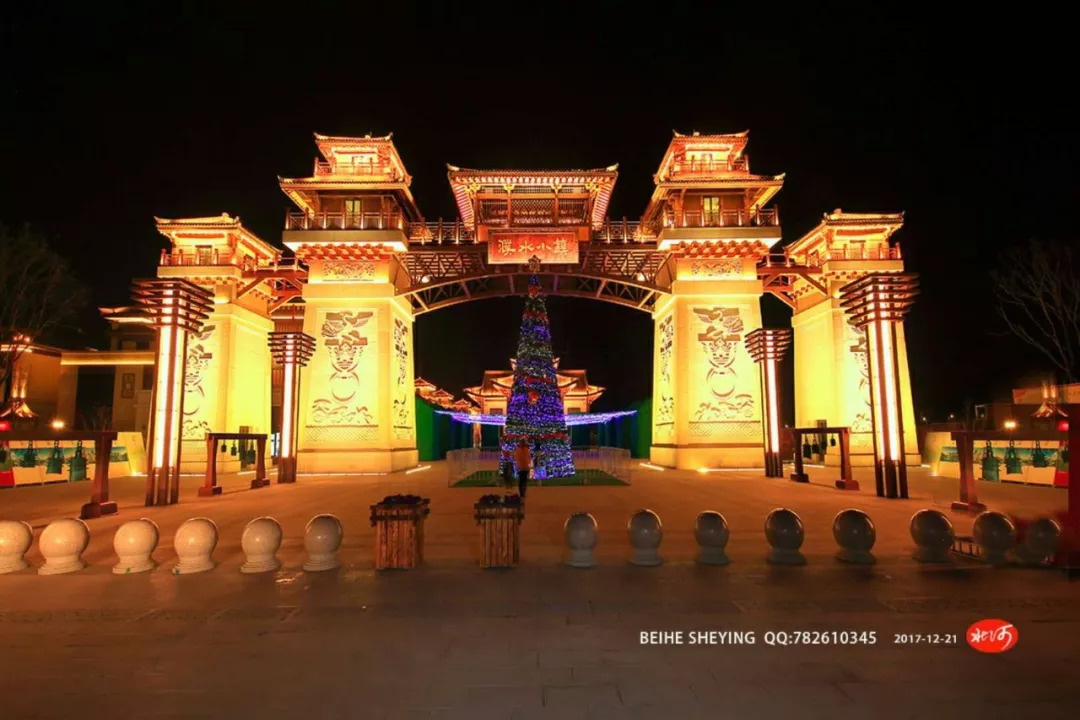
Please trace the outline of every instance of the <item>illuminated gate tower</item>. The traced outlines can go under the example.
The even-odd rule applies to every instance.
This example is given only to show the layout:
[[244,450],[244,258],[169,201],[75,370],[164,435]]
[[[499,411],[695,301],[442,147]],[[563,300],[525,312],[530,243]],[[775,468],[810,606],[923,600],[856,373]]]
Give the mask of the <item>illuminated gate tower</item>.
[[[538,276],[545,293],[595,299],[649,313],[654,321],[652,463],[687,469],[764,466],[760,376],[744,340],[761,326],[760,297],[770,292],[793,308],[796,424],[852,427],[853,463],[873,463],[874,429],[863,347],[866,335],[849,326],[839,299],[839,288],[865,274],[904,270],[891,236],[901,227],[901,215],[855,215],[836,212],[780,254],[772,250],[781,238],[778,211],[771,203],[785,177],[751,173],[745,133],[674,135],[654,177],[655,190],[639,221],[611,220],[606,214],[617,177],[617,166],[588,170],[472,170],[449,166],[449,179],[460,216],[453,221],[425,221],[410,193],[411,179],[390,137],[314,137],[321,154],[310,177],[279,179],[281,188],[297,208],[286,214],[283,242],[295,257],[284,257],[228,216],[157,221],[174,247],[162,256],[159,276],[187,279],[214,292],[214,314],[189,345],[184,393],[184,470],[197,473],[204,463],[202,435],[207,431],[271,432],[271,404],[282,392],[281,370],[273,371],[267,341],[269,332],[302,332],[315,339],[315,349],[298,387],[297,474],[392,471],[417,465],[412,337],[414,316],[459,303],[522,294],[531,275],[527,263],[534,255],[543,263]],[[897,377],[903,419],[901,443],[915,462],[911,392],[902,327],[896,327]]]
[[[850,324],[840,299],[840,289],[852,281],[871,273],[899,273],[905,269],[899,246],[889,241],[902,226],[903,214],[883,214],[845,213],[838,209],[824,215],[821,223],[787,248],[788,255],[799,263],[819,271],[817,277],[798,277],[792,285],[795,374],[795,406],[797,426],[835,425],[851,427],[851,461],[854,466],[874,465],[874,410],[871,406],[872,373],[868,358],[866,333]],[[906,464],[917,466],[921,461],[918,451],[905,339],[903,325],[896,326],[898,377]],[[838,463],[838,453],[826,453],[826,463]]]
[[675,136],[654,175],[655,191],[641,221],[655,228],[658,250],[671,252],[675,272],[669,296],[657,302],[653,315],[655,329],[652,463],[677,468],[761,467],[764,463],[762,427],[762,400],[757,368],[745,345],[746,335],[761,327],[760,299],[765,289],[757,266],[781,238],[778,211],[767,204],[782,187],[783,177],[752,174],[745,151],[748,136],[744,134]]
[[407,224],[421,219],[409,189],[411,181],[390,137],[345,138],[316,135],[317,145],[325,160],[316,160],[311,178],[279,178],[281,188],[300,210],[287,216],[283,242],[307,268],[306,283],[302,285],[303,332],[316,339],[316,349],[300,381],[297,464],[297,473],[346,472],[386,472],[414,466],[418,463],[415,428],[413,357],[413,311],[407,300],[398,294],[395,283],[402,277],[397,256],[408,251]]

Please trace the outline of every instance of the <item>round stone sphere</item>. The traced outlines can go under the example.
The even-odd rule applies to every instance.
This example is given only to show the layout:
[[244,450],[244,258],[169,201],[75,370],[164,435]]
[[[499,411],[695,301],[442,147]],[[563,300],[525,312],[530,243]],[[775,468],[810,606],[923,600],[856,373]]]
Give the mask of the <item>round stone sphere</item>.
[[977,516],[973,525],[973,538],[980,548],[986,561],[993,563],[1004,562],[1006,553],[1014,546],[1017,532],[1015,524],[1008,516],[996,511],[984,511]]
[[218,530],[216,524],[208,518],[198,517],[186,520],[177,530],[174,536],[174,548],[179,560],[173,570],[174,574],[186,574],[202,572],[213,569],[216,563],[210,558],[218,540]]
[[39,548],[45,560],[45,564],[37,571],[42,575],[60,574],[77,571],[87,567],[80,556],[88,545],[90,537],[89,527],[82,520],[71,518],[51,522],[42,533],[39,540]]
[[30,525],[22,521],[5,520],[0,522],[0,574],[23,570],[29,567],[24,558],[25,554],[31,546],[33,539],[33,531]]
[[795,552],[802,546],[804,539],[804,529],[800,518],[795,512],[785,508],[777,508],[770,512],[765,521],[765,532],[767,541],[771,547],[777,550]]
[[337,568],[339,564],[335,555],[341,544],[343,536],[343,527],[340,521],[336,516],[329,514],[322,514],[311,519],[306,525],[304,543],[308,558],[303,565],[303,569],[309,571],[322,571]]
[[113,567],[113,574],[126,574],[144,572],[153,569],[156,565],[151,556],[159,541],[159,530],[156,524],[149,519],[144,518],[126,522],[117,529],[113,541],[113,547],[120,561]]
[[569,516],[564,525],[564,536],[567,546],[572,550],[591,550],[595,548],[598,537],[596,520],[591,514],[584,512],[578,512]]
[[729,524],[721,513],[714,511],[703,511],[696,517],[694,528],[695,537],[699,546],[713,548],[725,548],[730,536]]
[[954,541],[955,536],[952,524],[946,516],[938,510],[930,509],[922,509],[913,514],[909,527],[910,534],[917,547],[914,556],[916,560],[924,562],[948,562],[948,553]]
[[627,525],[629,540],[632,547],[638,549],[657,549],[662,543],[662,526],[660,518],[654,511],[647,509],[641,509],[632,514]]
[[1045,560],[1056,553],[1062,534],[1062,528],[1059,522],[1053,518],[1046,517],[1036,520],[1025,530],[1024,549],[1027,556],[1033,559]]
[[282,531],[279,523],[274,518],[266,516],[255,519],[248,523],[242,534],[241,543],[242,549],[246,557],[246,562],[241,566],[241,571],[247,573],[256,573],[277,570],[281,565],[275,556],[282,542]]
[[874,563],[874,559],[870,552],[876,542],[876,530],[872,521],[866,513],[857,509],[844,509],[835,516],[833,524],[833,531],[834,539],[840,547],[836,557],[842,561],[868,564]]

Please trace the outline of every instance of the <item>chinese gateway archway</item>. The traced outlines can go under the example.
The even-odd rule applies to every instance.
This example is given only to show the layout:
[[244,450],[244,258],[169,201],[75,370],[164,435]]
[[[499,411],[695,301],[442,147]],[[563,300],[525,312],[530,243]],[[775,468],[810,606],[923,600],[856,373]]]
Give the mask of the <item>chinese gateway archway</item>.
[[[765,397],[775,397],[775,376],[756,365],[745,339],[761,326],[760,298],[770,292],[793,308],[796,424],[851,427],[852,463],[871,466],[876,458],[902,463],[917,456],[904,334],[897,316],[884,335],[875,314],[853,309],[840,290],[861,278],[906,273],[893,235],[902,225],[901,214],[826,213],[818,227],[776,253],[782,230],[774,199],[785,177],[751,173],[745,132],[725,135],[675,134],[654,176],[655,191],[638,221],[612,220],[606,215],[618,168],[562,171],[472,170],[449,166],[449,178],[460,216],[451,221],[426,222],[410,192],[411,179],[390,137],[315,137],[320,154],[309,177],[278,179],[295,208],[287,214],[282,238],[289,255],[253,235],[231,216],[156,220],[172,246],[162,254],[157,276],[203,288],[214,297],[209,316],[198,328],[169,330],[174,357],[184,356],[183,383],[157,383],[152,428],[179,429],[182,470],[203,470],[206,432],[264,433],[282,426],[281,407],[289,407],[298,474],[384,472],[416,466],[412,318],[452,304],[525,292],[529,257],[539,257],[544,292],[615,302],[651,314],[654,321],[652,463],[687,469],[764,467]],[[283,368],[273,365],[268,340],[272,333],[302,333],[315,339],[310,360],[283,402]],[[130,309],[111,312],[112,320],[145,321],[145,314]]]

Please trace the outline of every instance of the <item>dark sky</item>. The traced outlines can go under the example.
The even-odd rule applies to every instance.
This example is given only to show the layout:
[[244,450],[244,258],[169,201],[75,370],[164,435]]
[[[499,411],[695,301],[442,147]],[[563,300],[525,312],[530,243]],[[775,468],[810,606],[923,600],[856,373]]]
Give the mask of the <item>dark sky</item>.
[[[630,5],[534,4],[529,18],[514,3],[499,6],[510,27],[481,29],[481,14],[395,4],[354,16],[312,4],[294,4],[280,17],[238,11],[222,17],[193,4],[168,4],[169,15],[135,6],[117,12],[97,3],[89,10],[23,3],[3,21],[0,120],[0,220],[10,225],[31,221],[74,257],[99,306],[126,302],[130,278],[152,274],[163,242],[151,218],[231,213],[268,242],[278,243],[287,202],[275,177],[309,174],[316,150],[311,134],[393,133],[422,211],[429,219],[456,215],[444,163],[481,167],[593,167],[621,163],[611,216],[640,216],[671,131],[730,132],[751,129],[749,155],[757,173],[788,173],[779,203],[786,241],[796,239],[830,210],[906,212],[900,239],[909,268],[922,275],[923,292],[907,324],[917,412],[938,417],[1006,390],[1044,363],[1017,342],[999,334],[988,273],[1004,247],[1035,237],[1071,242],[1077,189],[1074,113],[1075,63],[1063,25],[1035,11],[999,17],[834,12],[816,7],[812,17],[791,17],[774,3],[745,18],[723,6],[673,2],[630,11]],[[555,350],[567,367],[586,367],[593,382],[609,387],[609,407],[650,394],[651,321],[643,314],[598,302],[553,298],[550,302]],[[483,368],[504,366],[515,346],[521,300],[505,299],[466,304],[417,319],[417,372],[453,391],[478,381]],[[89,311],[83,330],[86,344],[99,343],[100,325]],[[782,304],[767,302],[767,322],[787,323]]]

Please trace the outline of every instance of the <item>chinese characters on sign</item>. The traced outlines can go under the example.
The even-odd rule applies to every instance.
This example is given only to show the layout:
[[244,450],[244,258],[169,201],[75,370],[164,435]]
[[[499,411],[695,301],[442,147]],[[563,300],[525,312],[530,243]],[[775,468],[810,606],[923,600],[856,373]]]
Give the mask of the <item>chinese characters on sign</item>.
[[488,242],[488,262],[494,264],[526,264],[532,256],[537,256],[542,263],[577,263],[579,258],[577,238],[571,233],[492,233]]
[[968,643],[976,650],[986,653],[998,653],[1011,649],[1018,642],[1018,633],[1014,625],[1003,620],[997,619],[984,619],[973,624],[967,629]]

